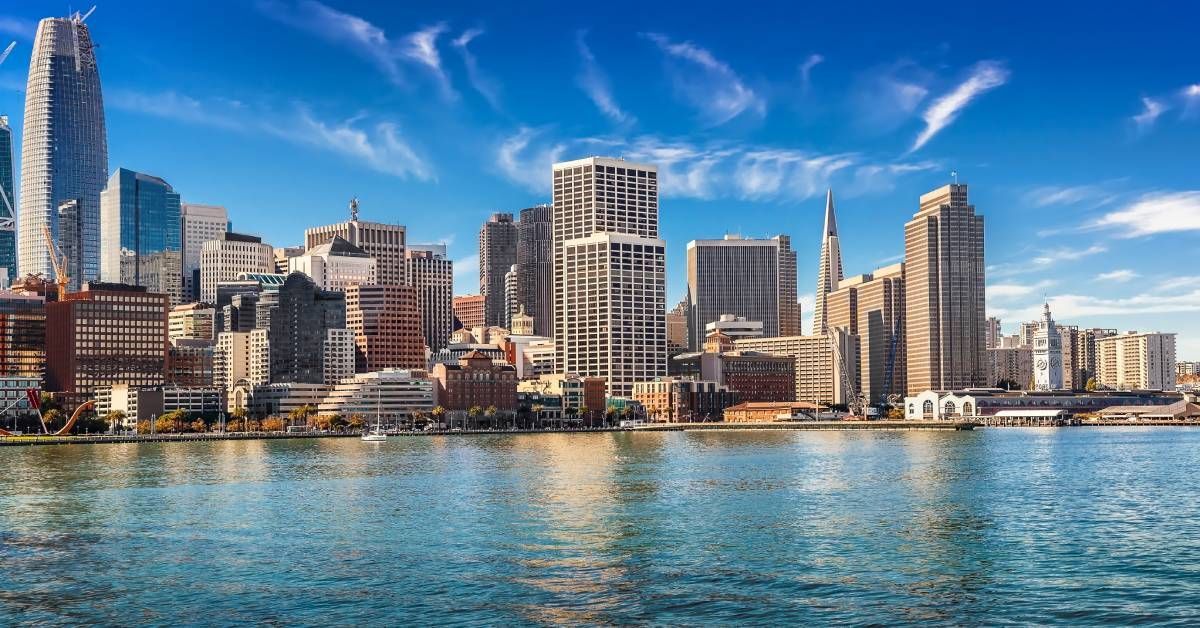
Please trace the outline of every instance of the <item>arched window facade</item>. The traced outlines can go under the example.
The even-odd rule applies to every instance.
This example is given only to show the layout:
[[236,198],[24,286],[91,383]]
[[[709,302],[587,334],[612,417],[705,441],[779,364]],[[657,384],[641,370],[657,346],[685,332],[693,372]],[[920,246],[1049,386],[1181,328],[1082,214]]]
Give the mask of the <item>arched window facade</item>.
[[954,415],[955,413],[954,403],[951,401],[946,401],[944,405],[944,415]]
[[923,405],[923,414],[928,415],[932,415],[934,411],[934,403],[930,400],[926,400]]
[[967,402],[963,404],[962,411],[963,416],[969,416],[973,415],[973,408],[971,402]]

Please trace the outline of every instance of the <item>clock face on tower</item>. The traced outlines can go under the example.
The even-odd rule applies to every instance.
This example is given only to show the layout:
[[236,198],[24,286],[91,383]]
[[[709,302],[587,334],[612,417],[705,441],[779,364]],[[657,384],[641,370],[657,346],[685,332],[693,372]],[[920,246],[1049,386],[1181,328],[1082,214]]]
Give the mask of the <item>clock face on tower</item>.
[[1047,362],[1043,359],[1039,359],[1036,364],[1037,369],[1040,370],[1045,370],[1047,366]]
[[1050,365],[1053,367],[1057,368],[1059,365],[1060,360],[1056,357],[1052,357],[1050,360]]

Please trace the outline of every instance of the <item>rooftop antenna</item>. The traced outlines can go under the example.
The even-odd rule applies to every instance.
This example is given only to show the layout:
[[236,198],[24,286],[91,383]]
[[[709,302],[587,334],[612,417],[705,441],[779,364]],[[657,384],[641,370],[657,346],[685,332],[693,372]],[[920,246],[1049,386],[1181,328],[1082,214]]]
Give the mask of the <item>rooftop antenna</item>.
[[1,66],[11,53],[15,47],[17,42],[13,41],[8,45],[2,53],[0,53],[0,64]]
[[954,181],[954,185],[958,185],[958,171],[956,170],[952,170],[951,175],[952,176]]
[[353,197],[350,201],[349,206],[351,217],[351,221],[357,222],[358,220],[359,202],[357,197]]

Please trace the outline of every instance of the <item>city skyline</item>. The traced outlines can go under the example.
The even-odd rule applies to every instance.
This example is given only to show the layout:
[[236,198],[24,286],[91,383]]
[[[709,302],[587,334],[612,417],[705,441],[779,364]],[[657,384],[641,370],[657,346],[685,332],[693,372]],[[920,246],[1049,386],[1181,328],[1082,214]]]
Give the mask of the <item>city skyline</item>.
[[[922,193],[946,183],[955,169],[988,219],[988,314],[1000,316],[1007,330],[1038,315],[1044,295],[1064,324],[1180,332],[1180,358],[1200,355],[1200,293],[1194,280],[1141,249],[1195,247],[1199,200],[1184,160],[1168,159],[1197,140],[1195,78],[1167,36],[1144,46],[1117,46],[1126,61],[1106,71],[1113,79],[1088,103],[1066,101],[1075,82],[1097,77],[1095,66],[1083,68],[1028,24],[1038,57],[973,28],[958,36],[949,32],[969,15],[919,27],[906,20],[884,30],[871,23],[853,27],[921,35],[939,26],[944,32],[923,48],[887,37],[871,50],[857,53],[825,35],[796,44],[772,32],[762,39],[772,55],[743,53],[731,38],[746,27],[735,23],[727,36],[708,25],[652,12],[617,30],[590,24],[592,17],[551,13],[541,18],[563,27],[539,41],[556,55],[537,54],[548,78],[564,88],[532,99],[520,93],[522,54],[505,43],[527,28],[483,9],[468,15],[305,2],[234,6],[228,13],[264,34],[202,58],[189,54],[216,17],[191,14],[190,7],[102,8],[88,19],[104,86],[110,173],[120,166],[164,177],[189,202],[225,206],[238,229],[279,247],[301,243],[299,226],[342,221],[347,196],[363,198],[363,220],[405,224],[415,241],[446,241],[456,262],[456,293],[466,293],[477,279],[474,233],[491,212],[512,212],[549,200],[549,162],[595,154],[620,154],[659,165],[663,174],[662,236],[667,244],[668,303],[683,294],[685,242],[735,233],[757,238],[785,232],[794,239],[806,320],[810,318],[823,192],[834,187],[846,275],[868,272],[895,259],[904,249],[900,231]],[[0,113],[8,114],[16,136],[24,137],[23,92],[37,19],[62,12],[59,6],[28,6],[4,15],[2,35],[19,43],[0,71]],[[236,69],[230,56],[286,43],[306,69],[270,65],[276,84],[262,95],[250,89],[256,72]],[[190,26],[168,42],[145,26],[168,10]],[[455,143],[470,131],[475,161],[456,166]],[[696,96],[698,87],[715,88],[728,108],[715,111]],[[1056,109],[1052,125],[1024,103],[1034,94]],[[1129,27],[1100,15],[1087,26],[1102,33]],[[376,47],[347,38],[353,24],[363,25]],[[848,16],[835,14],[802,16],[850,26]],[[888,120],[872,119],[896,104],[911,104]],[[853,105],[863,94],[875,94],[868,112]],[[272,112],[270,130],[248,122]],[[1057,62],[1054,75],[1037,66],[1048,58]],[[1051,77],[1068,79],[1066,85],[1043,86]],[[1053,155],[1042,156],[1043,143],[1054,143]],[[639,95],[641,82],[657,86]]]

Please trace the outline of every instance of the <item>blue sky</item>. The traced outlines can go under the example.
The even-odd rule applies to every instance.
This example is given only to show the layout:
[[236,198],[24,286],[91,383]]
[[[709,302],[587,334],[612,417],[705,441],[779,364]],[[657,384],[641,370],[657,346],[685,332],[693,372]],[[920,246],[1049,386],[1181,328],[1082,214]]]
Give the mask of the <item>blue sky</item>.
[[[260,234],[275,245],[300,243],[304,226],[343,219],[350,196],[361,198],[363,218],[406,223],[412,242],[445,241],[458,261],[458,291],[477,292],[476,232],[486,215],[547,201],[550,161],[603,153],[657,163],[663,172],[662,233],[668,244],[669,299],[683,296],[685,242],[734,232],[750,236],[792,234],[800,255],[800,291],[812,307],[824,189],[834,187],[847,272],[853,275],[892,262],[902,253],[902,225],[915,212],[918,196],[959,174],[986,221],[990,313],[1002,316],[1007,330],[1035,315],[1045,294],[1061,323],[1180,332],[1180,358],[1200,359],[1200,279],[1195,270],[1200,234],[1200,47],[1193,34],[1200,10],[1182,3],[1146,4],[1136,10],[1081,3],[929,4],[834,3],[750,5],[736,12],[724,3],[401,3],[265,0],[258,2],[108,3],[87,20],[96,39],[109,128],[110,168],[125,167],[164,177],[189,201],[226,205],[238,230]],[[0,9],[0,37],[19,43],[0,73],[0,108],[19,130],[30,45],[38,18],[63,12],[65,4],[28,2]]]

